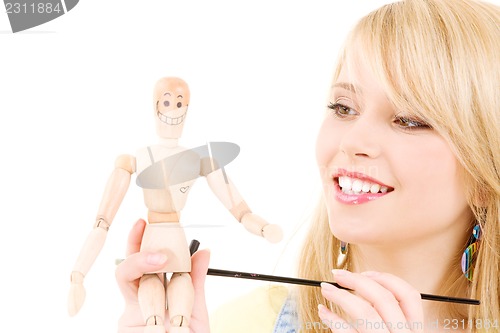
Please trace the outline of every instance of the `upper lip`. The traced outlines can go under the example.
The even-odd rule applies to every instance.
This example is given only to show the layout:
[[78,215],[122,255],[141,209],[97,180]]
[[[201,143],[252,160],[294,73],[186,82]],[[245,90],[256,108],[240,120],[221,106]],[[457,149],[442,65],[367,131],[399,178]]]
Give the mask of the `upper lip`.
[[390,192],[391,191],[395,189],[394,188],[381,182],[380,181],[362,173],[353,171],[349,171],[345,169],[339,169],[333,174],[332,178],[338,183],[338,178],[344,176],[361,180],[365,180],[372,183],[379,184],[380,186],[384,186],[388,188]]

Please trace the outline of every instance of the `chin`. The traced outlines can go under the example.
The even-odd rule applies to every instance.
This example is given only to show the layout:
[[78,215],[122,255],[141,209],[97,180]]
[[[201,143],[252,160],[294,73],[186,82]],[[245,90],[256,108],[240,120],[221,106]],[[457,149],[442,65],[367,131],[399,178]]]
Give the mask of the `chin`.
[[362,243],[372,243],[385,238],[387,233],[385,230],[390,229],[389,227],[377,222],[373,220],[368,221],[365,219],[362,220],[349,218],[337,218],[333,217],[329,223],[330,230],[334,237],[344,242],[361,244]]

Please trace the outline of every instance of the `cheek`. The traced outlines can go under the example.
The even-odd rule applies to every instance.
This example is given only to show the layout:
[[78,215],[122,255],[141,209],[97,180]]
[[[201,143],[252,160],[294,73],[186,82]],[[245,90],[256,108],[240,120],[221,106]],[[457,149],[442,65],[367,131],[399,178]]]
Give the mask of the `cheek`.
[[400,156],[406,156],[400,160],[406,162],[401,165],[399,177],[402,194],[401,208],[411,211],[416,221],[425,221],[439,228],[454,222],[468,211],[463,184],[459,175],[460,165],[445,142],[438,140],[434,140],[418,151],[414,151],[412,154],[400,152]]
[[333,157],[338,153],[339,139],[338,130],[334,130],[331,125],[327,118],[322,122],[316,141],[316,159],[318,167],[321,169],[327,168],[329,164],[333,159]]

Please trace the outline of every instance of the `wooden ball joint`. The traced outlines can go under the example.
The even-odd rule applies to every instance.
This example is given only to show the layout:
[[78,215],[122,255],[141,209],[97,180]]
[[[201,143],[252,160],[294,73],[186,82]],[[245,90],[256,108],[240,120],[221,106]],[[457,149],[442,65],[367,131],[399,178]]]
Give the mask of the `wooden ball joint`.
[[[189,273],[191,269],[191,261],[189,249],[183,228],[180,224],[180,215],[185,205],[194,182],[200,177],[205,177],[213,193],[231,213],[249,232],[262,237],[273,243],[280,241],[282,237],[281,229],[276,225],[269,224],[262,218],[252,212],[224,170],[224,166],[237,156],[239,149],[237,145],[225,142],[211,143],[191,150],[178,145],[184,126],[190,99],[189,87],[183,79],[172,77],[164,77],[157,82],[154,89],[154,116],[159,142],[138,150],[136,156],[126,155],[119,156],[116,160],[115,167],[106,185],[93,229],[86,240],[73,268],[68,303],[69,314],[73,316],[80,310],[85,298],[84,279],[104,245],[108,231],[128,189],[132,174],[136,173],[136,182],[143,190],[145,204],[148,210],[148,221],[142,241],[141,250],[163,252],[168,257],[168,262],[161,270],[145,274],[140,280],[138,297],[146,327],[145,332],[165,332],[165,310],[168,305],[171,333],[189,332],[189,326],[194,296],[193,287]],[[162,274],[157,273],[173,273],[170,281],[164,284]]]

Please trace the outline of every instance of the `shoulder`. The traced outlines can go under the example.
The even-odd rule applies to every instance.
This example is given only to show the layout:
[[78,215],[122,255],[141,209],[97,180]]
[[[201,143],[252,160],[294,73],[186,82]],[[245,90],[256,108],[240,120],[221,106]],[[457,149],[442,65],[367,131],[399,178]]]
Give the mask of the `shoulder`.
[[243,295],[222,306],[211,315],[210,324],[212,333],[252,333],[259,332],[263,333],[272,332],[278,315],[288,295],[288,288],[281,286],[268,285],[257,289],[245,295]]
[[115,161],[115,167],[118,168],[123,169],[132,174],[136,171],[136,160],[134,156],[126,154],[121,154],[123,155],[118,156]]

